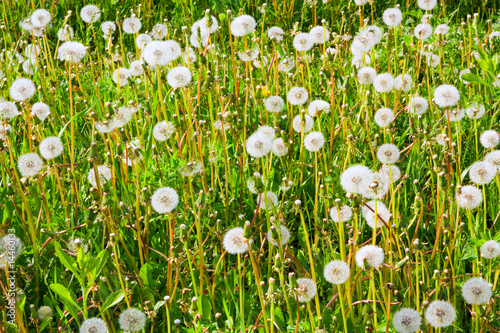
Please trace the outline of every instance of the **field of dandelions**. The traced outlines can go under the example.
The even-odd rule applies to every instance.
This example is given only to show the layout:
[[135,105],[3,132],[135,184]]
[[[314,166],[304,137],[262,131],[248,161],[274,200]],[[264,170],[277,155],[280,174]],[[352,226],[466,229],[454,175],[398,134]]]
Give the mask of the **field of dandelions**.
[[0,294],[0,333],[210,332],[500,332],[500,134],[500,3],[496,0],[269,0],[188,0],[42,1],[2,0],[0,11]]

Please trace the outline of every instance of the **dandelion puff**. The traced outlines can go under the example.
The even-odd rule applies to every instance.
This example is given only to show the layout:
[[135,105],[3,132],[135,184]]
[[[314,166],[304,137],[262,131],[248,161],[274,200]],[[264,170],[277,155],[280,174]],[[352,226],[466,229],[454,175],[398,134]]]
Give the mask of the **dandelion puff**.
[[375,268],[379,268],[383,264],[385,255],[383,251],[380,247],[373,245],[365,245],[358,250],[356,254],[355,258],[357,265],[361,268],[365,268],[365,261],[368,267]]
[[462,287],[462,295],[465,300],[468,304],[484,304],[488,302],[491,298],[493,294],[491,285],[486,281],[483,278],[477,277],[471,278],[464,283]]
[[443,108],[446,107],[450,107],[456,105],[460,99],[460,94],[457,88],[452,85],[447,84],[443,84],[436,88],[434,92],[434,101],[438,106]]
[[35,59],[39,56],[41,56],[41,49],[38,45],[34,44],[30,44],[28,45],[27,45],[24,51],[26,57],[31,59]]
[[497,168],[498,171],[500,171],[500,150],[494,150],[496,151],[489,152],[485,157],[485,161],[489,162],[490,163]]
[[433,10],[437,3],[437,0],[418,0],[418,7],[423,10]]
[[401,175],[400,169],[395,165],[390,165],[384,164],[380,170],[377,172],[381,175],[385,176],[389,181],[394,182],[400,179]]
[[223,239],[223,245],[226,251],[231,254],[243,254],[249,250],[247,240],[243,235],[244,229],[240,227],[236,227],[227,231]]
[[384,11],[383,16],[383,20],[386,25],[390,27],[398,26],[401,22],[403,17],[402,14],[401,10],[398,8],[389,8]]
[[[99,178],[99,184],[101,187],[111,179],[111,171],[108,167],[103,165],[99,165],[98,167],[97,165],[97,174]],[[88,173],[87,177],[89,182],[93,187],[97,187],[96,175],[95,172],[94,168],[91,168]]]
[[142,51],[142,57],[147,64],[154,68],[157,66],[164,66],[168,64],[171,60],[170,51],[169,53],[168,44],[164,41],[152,41],[146,45]]
[[270,243],[274,246],[283,246],[288,243],[291,235],[289,229],[282,225],[280,225],[278,229],[279,229],[279,240],[273,238],[273,230],[270,229],[267,233],[267,238]]
[[422,319],[418,311],[408,308],[402,308],[395,313],[393,319],[393,323],[395,330],[399,333],[412,333],[417,332],[420,328],[421,323]]
[[388,108],[380,108],[375,114],[375,115],[374,119],[377,125],[381,127],[386,127],[390,125],[392,123],[394,116],[392,109]]
[[269,28],[269,29],[267,32],[269,38],[273,39],[278,43],[282,41],[285,34],[283,30],[279,27],[274,26],[274,27]]
[[74,30],[68,25],[67,25],[64,27],[59,29],[57,33],[58,39],[63,42],[73,39],[74,35]]
[[425,317],[428,324],[433,327],[437,328],[441,328],[449,326],[455,321],[456,317],[456,311],[452,304],[446,301],[434,301],[429,304],[425,313]]
[[231,31],[232,35],[236,37],[240,37],[244,36],[253,32],[256,26],[256,22],[254,18],[252,16],[248,15],[243,15],[236,17],[231,23]]
[[374,88],[377,92],[384,93],[389,92],[393,89],[394,85],[394,80],[392,75],[388,73],[384,73],[382,74],[378,74],[375,78],[373,84]]
[[467,68],[462,70],[459,73],[459,78],[462,83],[467,85],[471,83],[470,82],[463,79],[462,76],[462,75],[471,73],[470,69]]
[[171,58],[171,60],[175,60],[176,59],[182,54],[182,50],[179,43],[173,40],[168,40],[164,42]]
[[461,121],[465,116],[465,110],[462,108],[458,108],[460,109],[455,109],[451,111],[449,111],[449,118],[450,122],[454,122]]
[[456,196],[456,201],[460,208],[471,210],[477,208],[481,203],[483,199],[481,191],[473,185],[466,185],[457,191]]
[[371,34],[373,35],[373,39],[375,44],[379,44],[381,41],[383,37],[383,33],[381,29],[377,26],[373,25],[369,26],[368,26],[366,31]]
[[481,256],[487,259],[493,259],[499,256],[500,256],[500,244],[493,240],[491,240],[486,242],[481,246],[480,251]]
[[252,61],[256,59],[259,53],[259,51],[257,47],[254,47],[256,48],[245,50],[247,51],[239,52],[238,53],[238,57],[239,57],[241,61],[248,62]]
[[153,210],[160,214],[170,213],[175,209],[179,202],[179,198],[177,192],[173,188],[169,187],[162,187],[155,191],[151,198],[151,203]]
[[115,110],[113,121],[114,125],[116,128],[120,128],[124,126],[131,120],[133,115],[136,111],[136,110],[137,109],[129,107],[123,106]]
[[184,54],[184,59],[186,63],[195,63],[197,59],[197,56],[194,50],[190,47],[189,47],[185,49]]
[[331,208],[330,211],[330,216],[333,221],[337,223],[344,222],[351,220],[353,214],[352,210],[349,206],[345,205],[341,205],[340,209],[336,206]]
[[273,113],[277,113],[283,110],[284,106],[284,100],[279,96],[271,96],[266,99],[264,103],[266,110]]
[[24,248],[24,246],[22,242],[19,238],[12,234],[10,234],[0,239],[0,252],[2,253],[6,253],[7,255],[7,259],[11,262],[15,261],[22,253]]
[[101,16],[101,12],[99,8],[97,6],[93,5],[88,5],[83,7],[80,13],[81,18],[84,22],[88,23],[92,23],[97,21],[100,17]]
[[353,165],[343,171],[340,177],[340,182],[343,189],[347,192],[357,194],[355,193],[360,193],[362,189],[370,184],[373,178],[372,171],[368,167],[360,165]]
[[[29,17],[24,19],[19,22],[19,26],[25,31],[31,31],[34,27],[31,21],[31,18]],[[491,34],[490,35],[491,37]]]
[[33,59],[29,59],[25,60],[22,66],[25,73],[29,75],[32,75],[36,73],[38,69],[37,64]]
[[366,67],[360,68],[357,74],[358,81],[360,84],[367,85],[372,84],[377,75],[376,70],[371,67]]
[[260,200],[260,203],[259,208],[263,209],[264,210],[271,210],[278,205],[278,199],[276,194],[270,191],[269,191],[259,194],[256,200],[256,202],[258,205]]
[[288,72],[295,68],[295,61],[292,57],[288,57],[281,60],[278,65],[278,70],[281,72]]
[[485,148],[493,148],[497,146],[500,142],[500,136],[497,131],[492,130],[489,130],[485,131],[481,134],[480,139],[481,145]]
[[136,332],[141,330],[145,327],[146,321],[146,315],[141,311],[137,309],[132,308],[128,308],[121,313],[119,317],[119,324],[121,329],[125,331],[132,332]]
[[13,118],[15,117],[19,114],[18,109],[15,103],[11,102],[0,102],[0,119],[4,119],[8,120]]
[[302,87],[292,87],[287,94],[288,102],[293,105],[302,105],[306,103],[309,97],[309,95],[306,89]]
[[101,133],[108,133],[112,131],[116,128],[116,125],[114,121],[112,120],[108,121],[106,121],[104,122],[100,121],[95,124],[95,129]]
[[37,312],[38,318],[42,321],[47,318],[49,318],[53,316],[53,310],[48,306],[41,306],[38,310]]
[[330,33],[328,29],[322,26],[315,26],[310,30],[309,34],[312,38],[313,42],[316,44],[323,44],[328,41],[330,37]]
[[116,25],[114,22],[110,21],[106,21],[101,24],[101,30],[104,34],[104,36],[106,39],[110,37],[116,30]]
[[393,144],[384,144],[380,146],[379,147],[377,153],[377,157],[380,162],[384,164],[393,164],[397,162],[400,156],[399,149]]
[[429,66],[434,68],[438,66],[440,62],[440,57],[438,55],[434,54],[429,54],[427,57],[427,62]]
[[8,136],[12,129],[11,125],[7,124],[4,124],[0,123],[0,140],[6,140]]
[[369,184],[367,183],[361,189],[361,193],[363,197],[370,199],[380,199],[388,193],[390,186],[390,179],[383,174],[379,173],[372,173],[372,178]]
[[492,164],[486,161],[477,161],[470,166],[469,172],[469,176],[472,182],[478,185],[485,185],[489,183],[493,180],[496,175],[497,171],[496,167]]
[[36,9],[32,14],[30,18],[31,20],[32,25],[37,28],[46,27],[49,23],[51,19],[51,15],[50,12],[44,9]]
[[36,90],[34,83],[30,80],[25,78],[17,78],[12,84],[9,91],[10,93],[11,98],[16,101],[24,101],[28,99],[33,96]]
[[293,44],[294,48],[299,52],[303,52],[308,51],[314,46],[314,40],[312,36],[308,33],[299,33],[294,37]]
[[122,27],[124,32],[128,34],[134,34],[140,31],[140,30],[142,26],[141,21],[137,17],[133,16],[134,17],[126,18],[123,22],[123,23]]
[[30,177],[38,174],[41,169],[43,165],[43,160],[35,153],[26,153],[28,154],[21,155],[18,160],[18,168],[20,172],[23,177]]
[[308,112],[311,117],[315,117],[321,115],[319,114],[324,113],[326,114],[330,113],[330,105],[328,102],[321,100],[314,100],[309,104],[308,108]]
[[141,60],[137,60],[130,63],[129,70],[131,76],[139,76],[143,75],[144,71],[143,64],[144,64],[143,60],[139,59]]
[[257,172],[255,172],[253,176],[254,177],[250,177],[247,182],[247,186],[251,193],[256,194],[260,193],[256,187],[255,181],[258,179],[263,182],[263,178],[261,174]]
[[437,35],[446,35],[449,31],[450,28],[449,27],[447,24],[439,24],[435,29],[434,33]]
[[126,86],[129,82],[128,80],[131,76],[130,71],[126,68],[121,67],[116,69],[115,69],[112,76],[113,81],[119,85],[120,86]]
[[258,133],[262,133],[268,136],[270,140],[274,140],[276,134],[274,128],[273,128],[269,126],[259,126],[259,127],[256,132]]
[[266,70],[266,68],[269,63],[268,58],[265,56],[263,56],[262,59],[260,59],[258,58],[253,60],[253,66],[260,69]]
[[163,24],[155,24],[152,29],[151,31],[151,35],[153,39],[159,40],[164,38],[167,36],[168,32],[167,26]]
[[368,3],[368,0],[354,0],[355,4],[359,6],[362,6]]
[[304,133],[307,133],[312,130],[314,122],[313,118],[307,114],[304,114],[304,119],[305,121],[302,120],[302,116],[298,115],[294,117],[292,122],[293,128],[295,132],[300,133],[302,132],[302,125]]
[[80,328],[80,333],[108,333],[108,329],[106,324],[102,319],[98,318],[91,318],[84,321],[83,322]]
[[246,147],[247,152],[250,156],[258,158],[267,155],[271,151],[272,147],[272,141],[269,136],[263,133],[256,132],[247,138]]
[[484,115],[486,111],[484,105],[475,103],[474,104],[468,107],[465,111],[467,115],[470,119],[480,119]]
[[167,77],[167,81],[170,86],[174,88],[179,88],[187,86],[191,81],[192,77],[192,75],[190,71],[187,67],[179,66],[174,68],[173,68],[168,72]]
[[272,153],[277,156],[280,157],[286,156],[288,154],[289,150],[287,146],[285,144],[282,138],[276,138],[278,139],[274,139],[272,143]]
[[308,134],[307,135],[304,139],[304,146],[308,151],[312,152],[316,152],[320,150],[323,146],[325,144],[325,140],[323,134],[320,132],[315,131]]
[[62,154],[63,150],[63,145],[61,141],[58,137],[48,137],[41,141],[39,148],[40,150],[40,155],[45,159],[50,160],[55,158]]
[[[380,227],[384,226],[384,222],[388,224],[392,215],[385,204],[379,201],[371,201],[366,203],[367,206],[362,206],[362,214],[365,219],[367,223],[371,228]],[[370,208],[366,207],[369,206]]]
[[204,17],[193,24],[192,28],[192,32],[195,34],[198,28],[204,30],[210,31],[211,34],[215,33],[219,25],[219,24],[215,16],[211,15],[211,25],[209,26],[210,23],[206,17]]
[[327,264],[324,268],[324,274],[325,280],[333,284],[341,284],[347,281],[350,275],[350,269],[347,263],[343,261],[339,260],[333,260]]
[[156,124],[153,130],[153,135],[156,140],[160,141],[164,141],[168,140],[175,131],[175,128],[173,124],[169,122],[168,123],[165,121],[159,122],[161,123]]
[[408,74],[400,74],[395,78],[394,82],[394,86],[396,90],[401,90],[406,92],[412,89],[414,85],[413,82],[412,77]]
[[299,302],[308,302],[313,299],[317,292],[317,286],[315,282],[311,279],[307,278],[301,278],[296,281],[298,286],[297,287],[295,291],[296,296]]
[[86,50],[84,45],[78,42],[71,41],[67,41],[62,44],[59,48],[58,53],[58,58],[62,61],[67,61],[71,63],[80,63],[86,55]]
[[419,38],[417,39],[425,40],[432,36],[432,27],[430,24],[422,23],[424,24],[419,24],[415,27],[414,32],[415,37]]
[[136,38],[136,44],[139,50],[144,50],[144,49],[148,44],[152,42],[152,39],[150,35],[146,34],[139,34]]

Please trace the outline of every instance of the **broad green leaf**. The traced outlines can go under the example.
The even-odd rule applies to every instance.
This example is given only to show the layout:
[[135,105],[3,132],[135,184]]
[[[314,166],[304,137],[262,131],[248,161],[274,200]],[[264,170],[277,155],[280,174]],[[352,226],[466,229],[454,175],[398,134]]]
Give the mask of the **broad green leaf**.
[[50,289],[56,293],[59,297],[61,301],[65,306],[72,316],[76,318],[78,317],[78,312],[82,311],[76,300],[76,297],[64,286],[60,284],[56,283],[50,285]]
[[80,283],[82,285],[83,283],[81,282],[83,282],[76,266],[76,263],[74,259],[69,255],[62,250],[58,244],[55,246],[55,250],[59,260],[68,270],[72,272]]
[[108,309],[109,308],[116,305],[124,299],[124,294],[123,290],[119,290],[115,292],[114,292],[108,296],[102,306],[101,313]]

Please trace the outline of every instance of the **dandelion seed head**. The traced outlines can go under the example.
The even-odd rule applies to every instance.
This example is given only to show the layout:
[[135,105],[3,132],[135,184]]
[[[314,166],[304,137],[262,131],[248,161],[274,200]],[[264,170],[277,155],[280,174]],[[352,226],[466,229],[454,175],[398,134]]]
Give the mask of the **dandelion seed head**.
[[385,177],[390,181],[394,182],[401,178],[401,174],[400,169],[395,165],[390,165],[384,164],[380,170],[378,172],[379,174],[384,176]]
[[112,120],[108,121],[106,121],[104,122],[100,121],[95,124],[95,129],[101,133],[108,133],[112,131],[116,128],[115,122]]
[[383,16],[383,20],[386,25],[390,27],[397,26],[401,23],[403,17],[402,14],[401,10],[398,8],[389,8],[384,11]]
[[462,108],[457,108],[459,109],[449,110],[449,118],[450,122],[454,122],[461,121],[465,116],[465,110]]
[[256,22],[254,18],[252,16],[248,15],[243,15],[236,17],[231,23],[231,31],[232,35],[236,37],[240,37],[244,36],[253,32],[256,26]]
[[274,246],[283,246],[289,242],[291,235],[289,229],[282,225],[281,225],[277,228],[275,229],[279,230],[279,236],[280,240],[276,239],[273,238],[273,233],[271,229],[267,232],[267,238],[270,243]]
[[440,62],[440,57],[437,55],[432,53],[427,55],[427,62],[429,66],[434,68],[438,66]]
[[35,153],[26,153],[28,154],[21,155],[18,160],[18,168],[20,172],[23,177],[30,177],[35,175],[39,173],[43,166],[43,160]]
[[318,116],[322,113],[326,114],[330,113],[330,105],[328,102],[321,100],[314,100],[309,104],[308,108],[308,112],[311,117],[316,117]]
[[292,87],[287,94],[288,102],[293,105],[302,105],[306,103],[309,97],[309,94],[305,88],[301,87]]
[[87,23],[91,23],[95,22],[99,19],[101,15],[101,11],[100,10],[97,6],[93,5],[87,5],[82,8],[80,14],[82,20]]
[[487,161],[477,161],[470,166],[469,172],[469,176],[472,182],[478,185],[485,185],[491,182],[497,174],[497,170],[495,166]]
[[465,111],[467,115],[470,119],[478,119],[482,118],[486,111],[485,108],[485,106],[481,104],[474,103],[465,110]]
[[395,313],[393,319],[393,323],[395,330],[399,333],[413,333],[419,330],[421,325],[422,319],[418,311],[408,308],[402,308]]
[[228,230],[223,239],[223,245],[226,251],[231,254],[243,254],[249,250],[247,240],[243,235],[244,229],[240,227],[235,227],[235,228]]
[[444,108],[453,106],[457,104],[460,99],[460,94],[458,90],[455,86],[447,84],[443,84],[436,88],[434,92],[434,102],[440,107]]
[[[100,165],[95,169],[97,169],[97,173],[99,178],[99,184],[101,187],[111,179],[111,169],[108,167],[104,165]],[[95,172],[94,168],[91,168],[88,173],[87,177],[89,182],[93,187],[97,187],[96,175]]]
[[401,90],[406,92],[412,89],[414,85],[412,78],[409,74],[400,74],[395,78],[394,83],[394,88],[397,90]]
[[500,171],[500,150],[490,151],[485,157],[485,160],[497,168],[497,171]]
[[8,124],[4,124],[0,123],[0,140],[6,140],[9,134],[12,129],[11,125]]
[[272,126],[262,125],[261,127],[260,125],[256,132],[261,133],[262,133],[268,136],[270,140],[274,140],[276,134],[274,128],[270,127]]
[[360,193],[362,189],[370,184],[373,178],[372,171],[368,167],[360,165],[353,165],[348,168],[341,173],[340,179],[341,185],[344,191],[351,193]]
[[272,145],[272,153],[277,156],[280,157],[286,156],[288,154],[289,150],[287,146],[285,144],[282,138],[277,138],[273,140]]
[[392,215],[385,204],[380,201],[370,201],[365,204],[371,208],[364,206],[362,208],[362,214],[366,221],[368,225],[372,228],[379,228],[384,226],[384,222],[388,224],[390,219],[391,219]]
[[62,44],[59,48],[58,53],[58,58],[62,61],[67,61],[71,63],[80,63],[86,55],[86,50],[84,45],[78,42],[71,41],[67,41]]
[[129,82],[128,80],[131,76],[129,69],[121,67],[116,69],[115,69],[112,76],[113,81],[119,85],[120,86],[126,86]]
[[248,62],[252,61],[256,59],[259,53],[259,50],[256,46],[255,48],[246,50],[247,51],[239,52],[238,51],[238,55],[241,61]]
[[462,295],[465,300],[468,304],[483,304],[488,302],[491,298],[493,294],[491,285],[486,281],[483,278],[477,277],[471,278],[464,283],[462,287]]
[[487,241],[481,246],[480,250],[481,256],[487,259],[493,259],[499,256],[500,256],[500,244],[494,240],[489,240],[491,241]]
[[294,117],[292,122],[293,128],[295,132],[300,133],[302,132],[302,125],[304,133],[307,133],[312,130],[314,122],[313,118],[307,114],[304,115],[305,122],[302,121],[302,116],[298,115]]
[[108,333],[108,329],[106,324],[102,319],[98,318],[91,318],[84,321],[83,322],[80,328],[80,333]]
[[48,137],[41,141],[39,148],[40,150],[40,155],[45,159],[50,160],[55,158],[62,154],[63,150],[63,145],[61,141],[58,137]]
[[275,41],[279,43],[280,42],[282,41],[285,34],[283,30],[279,27],[278,27],[275,26],[268,29],[267,33],[270,38],[274,38]]
[[170,213],[176,208],[179,202],[179,197],[177,193],[173,188],[169,187],[164,187],[157,189],[154,193],[151,198],[151,203],[153,210],[160,214]]
[[284,106],[284,100],[279,96],[271,96],[266,99],[264,103],[266,110],[273,113],[277,113],[283,110]]
[[308,33],[299,33],[294,37],[293,44],[294,48],[299,52],[305,52],[310,50],[314,45],[314,40],[312,36]]
[[144,63],[142,59],[138,60],[137,60],[130,63],[129,70],[131,76],[140,76],[144,74],[144,70],[143,65]]
[[168,140],[175,131],[175,127],[172,123],[164,121],[161,122],[157,124],[156,124],[153,130],[153,135],[156,140],[160,141],[164,141]]
[[374,88],[377,92],[384,93],[389,92],[393,89],[394,85],[394,79],[392,75],[388,73],[381,73],[383,74],[378,74],[375,78],[373,84]]
[[425,40],[432,36],[432,31],[433,33],[432,26],[429,24],[423,23],[417,25],[414,30],[414,34],[418,39]]
[[259,194],[256,200],[256,202],[258,205],[260,200],[260,204],[259,208],[265,210],[271,210],[278,205],[278,198],[276,194],[270,191],[269,191]]
[[167,77],[167,81],[170,86],[174,88],[179,88],[187,86],[191,81],[192,77],[190,70],[186,67],[180,66],[173,68],[168,72]]
[[367,262],[368,266],[375,269],[379,267],[383,264],[384,260],[384,254],[383,250],[379,247],[374,245],[365,245],[358,250],[355,257],[356,262],[359,267],[363,268],[365,267],[364,263]]
[[426,310],[425,315],[426,320],[429,325],[436,328],[440,328],[449,326],[455,321],[456,317],[456,311],[452,304],[446,301],[434,301],[429,304]]
[[322,26],[315,26],[310,30],[309,35],[310,35],[312,39],[314,44],[323,44],[328,41],[330,37],[330,33],[328,29]]
[[390,125],[392,123],[394,116],[392,109],[388,108],[380,108],[375,114],[375,115],[374,119],[376,124],[381,127],[386,127]]
[[31,22],[34,27],[39,28],[47,26],[51,20],[51,16],[50,12],[44,9],[36,9],[32,14],[30,18]]
[[119,317],[119,324],[121,329],[125,331],[132,332],[137,332],[141,330],[145,327],[146,321],[146,315],[141,311],[137,309],[132,308],[128,308],[121,313]]
[[368,85],[373,83],[375,78],[377,75],[376,70],[371,67],[366,67],[360,68],[357,74],[358,82],[361,84]]
[[326,281],[333,284],[341,284],[347,281],[350,275],[350,269],[347,263],[343,261],[337,260],[333,260],[327,264],[324,268],[324,276]]
[[142,26],[140,19],[136,17],[132,17],[124,19],[122,27],[124,32],[128,34],[134,34],[140,31],[140,30]]
[[39,319],[43,321],[44,319],[49,318],[53,316],[53,310],[48,306],[42,306],[38,309],[37,314]]
[[312,152],[316,152],[318,151],[324,146],[325,142],[324,135],[320,132],[315,131],[306,135],[304,139],[304,146],[308,151]]
[[206,17],[204,17],[193,24],[191,28],[193,34],[196,34],[199,28],[202,33],[209,32],[212,34],[215,33],[219,25],[217,19],[212,14],[211,19],[211,25],[209,26],[210,23]]
[[142,51],[142,57],[145,62],[152,67],[160,66],[164,66],[168,64],[172,59],[168,45],[165,41],[151,41],[146,45]]
[[9,92],[10,92],[10,96],[13,100],[18,101],[24,101],[30,98],[35,94],[36,88],[34,84],[31,80],[24,78],[17,78],[11,85]]
[[66,26],[64,27],[59,29],[57,33],[58,39],[63,42],[73,39],[74,35],[74,30],[70,26]]
[[331,208],[330,211],[330,216],[333,221],[337,223],[346,222],[350,220],[351,220],[353,214],[352,210],[349,206],[345,205],[341,205],[340,210],[337,206]]
[[24,247],[23,243],[22,243],[21,239],[12,234],[9,234],[0,239],[0,253],[8,255],[7,256],[7,260],[15,260],[22,254]]
[[377,158],[381,163],[386,164],[392,164],[396,163],[399,159],[400,155],[399,150],[396,145],[392,144],[384,144],[380,146],[379,147],[377,151]]
[[295,68],[295,61],[292,57],[288,57],[281,60],[278,65],[278,70],[281,72],[288,72]]
[[302,303],[303,302],[308,302],[313,299],[317,292],[317,288],[316,284],[312,279],[306,278],[301,278],[296,281],[298,286],[297,286],[296,290],[295,290],[298,301]]
[[482,194],[480,190],[476,187],[472,185],[466,185],[456,192],[456,201],[460,208],[471,210],[477,208],[481,204],[482,200]]
[[418,0],[418,7],[423,10],[433,10],[437,3],[437,0]]
[[497,131],[492,130],[489,130],[485,131],[481,134],[480,139],[481,145],[485,148],[493,148],[497,146],[500,142],[500,136]]
[[18,109],[15,103],[11,102],[9,102],[3,101],[5,102],[0,102],[0,119],[7,120],[11,119],[15,117],[19,114]]
[[267,155],[271,151],[272,147],[272,141],[269,136],[263,133],[256,132],[247,138],[246,147],[247,152],[250,156],[258,158]]
[[165,38],[167,36],[168,30],[167,26],[163,24],[155,24],[152,29],[151,31],[151,35],[153,39],[158,40]]
[[101,30],[104,34],[104,36],[106,39],[116,31],[116,25],[114,22],[110,21],[106,21],[101,24]]
[[35,59],[39,56],[41,56],[41,49],[38,45],[34,44],[30,44],[28,45],[27,45],[24,51],[26,57],[31,59]]
[[450,29],[448,25],[446,24],[439,24],[435,29],[434,33],[437,35],[446,35],[449,31]]

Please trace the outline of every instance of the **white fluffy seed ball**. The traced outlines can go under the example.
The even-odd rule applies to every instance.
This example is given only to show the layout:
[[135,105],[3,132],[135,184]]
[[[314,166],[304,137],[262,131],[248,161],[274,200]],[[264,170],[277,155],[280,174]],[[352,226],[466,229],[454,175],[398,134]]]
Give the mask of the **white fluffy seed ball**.
[[278,229],[279,231],[279,241],[278,239],[274,239],[273,235],[273,231],[270,229],[267,234],[267,238],[270,243],[274,246],[282,246],[288,243],[290,239],[290,233],[289,229],[282,225],[280,225]]
[[248,251],[248,246],[247,239],[243,235],[244,229],[240,227],[236,227],[229,230],[225,235],[223,239],[223,245],[226,251],[231,254],[242,254]]
[[170,86],[174,88],[179,88],[187,86],[191,81],[192,77],[192,75],[190,71],[187,67],[179,66],[170,70],[168,74],[167,75],[167,81]]
[[24,78],[17,78],[12,84],[9,91],[12,99],[16,101],[24,101],[30,98],[35,94],[36,88],[34,84],[31,80]]
[[452,304],[446,301],[434,301],[429,304],[426,310],[425,315],[426,320],[429,325],[436,328],[441,328],[449,326],[455,321],[456,317],[456,311]]
[[146,315],[141,311],[137,309],[132,308],[128,308],[121,313],[119,317],[119,324],[121,329],[125,331],[132,332],[137,332],[141,330],[145,327],[146,321]]
[[63,150],[63,145],[61,141],[58,137],[48,137],[41,141],[39,148],[40,150],[40,155],[45,159],[50,160],[55,158],[62,154]]
[[179,202],[179,197],[177,193],[173,188],[169,187],[162,187],[155,191],[151,198],[151,203],[152,207],[157,213],[161,214],[170,213],[175,209]]
[[383,264],[385,255],[383,251],[380,247],[373,245],[365,245],[358,250],[356,254],[355,258],[357,265],[361,268],[365,268],[365,262],[369,267],[374,268],[378,268]]
[[392,164],[396,163],[399,159],[400,155],[399,149],[393,144],[382,144],[378,149],[377,153],[377,157],[380,162],[384,164]]
[[21,155],[18,160],[18,168],[20,172],[23,177],[30,177],[35,175],[39,173],[42,168],[43,164],[43,160],[35,153],[26,153],[28,154]]
[[327,264],[324,268],[324,274],[325,280],[333,284],[341,284],[347,281],[350,275],[350,269],[347,263],[343,261],[337,260],[333,260]]
[[308,151],[312,152],[316,152],[320,150],[323,146],[325,144],[325,140],[323,134],[320,132],[315,131],[308,134],[306,136],[304,140],[304,146]]
[[477,277],[471,278],[464,283],[462,287],[462,295],[465,300],[468,304],[484,304],[488,302],[491,298],[493,294],[491,285],[486,281],[483,278]]
[[402,308],[395,313],[393,319],[393,323],[395,330],[399,333],[413,333],[419,330],[421,325],[422,319],[418,311],[408,308]]
[[486,242],[481,246],[480,250],[481,256],[487,259],[493,259],[499,256],[500,256],[500,245],[497,241],[493,240],[491,240]]

